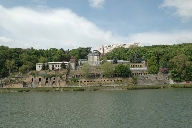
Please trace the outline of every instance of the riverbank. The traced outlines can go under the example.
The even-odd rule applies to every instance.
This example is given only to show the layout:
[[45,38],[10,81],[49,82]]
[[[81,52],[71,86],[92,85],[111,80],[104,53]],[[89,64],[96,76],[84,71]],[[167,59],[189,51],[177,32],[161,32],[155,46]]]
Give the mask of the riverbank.
[[108,90],[133,90],[150,89],[155,89],[172,88],[192,88],[192,84],[173,84],[171,85],[136,85],[120,86],[78,86],[62,87],[45,87],[29,88],[0,88],[0,92],[45,92],[62,91],[91,91]]

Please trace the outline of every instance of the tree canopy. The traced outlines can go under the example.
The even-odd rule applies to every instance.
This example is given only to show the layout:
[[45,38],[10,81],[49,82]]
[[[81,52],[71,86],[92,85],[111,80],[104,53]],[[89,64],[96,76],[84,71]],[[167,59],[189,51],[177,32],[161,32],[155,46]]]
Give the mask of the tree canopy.
[[[125,48],[121,47],[113,49],[113,50],[102,57],[102,60],[109,60],[107,59],[113,60],[113,63],[117,63],[117,60],[128,60],[131,62],[138,63],[143,60],[147,61],[148,65],[148,72],[152,74],[160,72],[165,73],[170,73],[172,79],[176,81],[181,81],[192,80],[192,43],[185,43],[184,44],[166,45],[157,45],[140,47],[132,48]],[[64,50],[63,48],[59,49],[54,48],[46,49],[35,49],[32,47],[27,49],[17,48],[10,48],[6,46],[0,46],[0,76],[5,77],[9,75],[9,73],[13,73],[19,71],[25,73],[26,71],[35,70],[36,63],[40,63],[58,61],[69,61],[72,56],[78,61],[78,59],[87,59],[87,55],[91,52],[91,47],[83,48],[81,47],[76,49],[68,50],[70,49]]]
[[90,47],[84,48],[79,48],[70,50],[58,49],[54,48],[46,49],[35,49],[32,47],[27,49],[17,48],[10,48],[6,46],[0,46],[0,77],[4,77],[8,76],[11,72],[15,72],[19,71],[23,73],[27,73],[26,72],[31,70],[35,70],[36,66],[36,63],[40,63],[53,62],[53,61],[58,62],[65,61],[69,61],[71,57],[75,57],[75,59],[86,59],[88,54],[89,52],[90,54],[91,49]]

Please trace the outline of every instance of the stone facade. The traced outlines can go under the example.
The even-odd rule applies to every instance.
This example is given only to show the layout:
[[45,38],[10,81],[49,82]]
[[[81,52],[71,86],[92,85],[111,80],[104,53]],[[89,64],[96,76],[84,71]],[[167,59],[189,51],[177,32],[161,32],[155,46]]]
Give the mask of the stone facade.
[[36,63],[36,71],[38,71],[42,70],[43,63]]
[[142,63],[130,63],[130,69],[132,73],[132,76],[138,76],[143,75],[147,75],[148,73],[147,63],[144,61],[140,62]]
[[72,59],[71,57],[69,65],[70,70],[76,70],[76,61],[73,57]]
[[56,77],[48,78],[39,76],[37,77],[29,76],[31,77],[26,78],[24,81],[25,85],[23,86],[30,87],[61,87],[66,86],[66,79],[64,78]]
[[61,64],[64,62],[48,62],[48,65],[50,70],[54,70],[61,69]]
[[100,58],[99,54],[97,50],[92,51],[94,52],[88,54],[88,63],[92,66],[100,66]]
[[132,82],[131,78],[121,78],[115,77],[117,78],[103,78],[87,79],[78,79],[74,81],[70,81],[66,82],[70,85],[71,84],[77,86],[81,86],[94,85],[92,86],[101,85],[107,85],[105,84],[114,85],[120,85],[124,84],[129,85],[127,84],[132,84]]
[[[49,63],[44,63],[46,67],[48,65],[49,70],[56,70],[61,69],[61,64],[64,63],[67,68],[69,64],[69,62],[47,62]],[[41,71],[43,66],[43,63],[36,63],[36,71]]]
[[165,84],[169,84],[169,79],[167,74],[147,74],[149,75],[138,76],[137,79],[137,84],[140,85],[152,85]]

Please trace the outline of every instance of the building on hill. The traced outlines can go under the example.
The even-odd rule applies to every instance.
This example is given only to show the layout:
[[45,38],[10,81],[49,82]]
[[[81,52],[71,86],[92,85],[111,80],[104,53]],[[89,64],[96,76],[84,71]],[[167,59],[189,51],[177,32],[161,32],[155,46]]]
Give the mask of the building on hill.
[[[131,61],[123,60],[117,60],[116,64],[129,64],[130,62]],[[114,60],[107,60],[107,62],[114,63]]]
[[149,74],[148,73],[147,63],[144,61],[140,62],[142,63],[130,63],[130,69],[132,73],[133,76],[145,75]]
[[88,54],[87,57],[88,55],[88,63],[92,66],[100,66],[100,56],[97,50],[92,51],[94,52]]
[[86,59],[79,59],[78,62],[79,67],[80,66],[89,61]]
[[[132,76],[145,75],[149,74],[148,73],[148,70],[146,61],[141,61],[141,63],[131,63],[130,61],[122,60],[117,60],[117,63],[115,64],[122,64],[126,65],[129,64],[130,65],[130,69],[132,73]],[[107,62],[113,63],[113,60],[107,60]]]
[[140,46],[139,45],[139,41],[138,43],[128,44],[119,44],[105,45],[100,45],[98,50],[101,54],[105,54],[112,51],[114,48],[124,47],[125,48],[132,48]]
[[54,62],[40,63],[36,63],[36,71],[41,71],[43,67],[43,65],[44,63],[46,67],[48,64],[48,69],[50,70],[54,70],[61,69],[61,64],[64,63],[66,67],[69,65],[69,62],[65,62],[67,61],[63,62]]
[[74,57],[71,57],[69,64],[70,71],[71,70],[76,70],[76,61]]
[[43,64],[44,63],[36,63],[36,71],[38,71],[42,70]]
[[117,63],[120,64],[129,64],[130,62],[131,61],[123,60],[117,60]]

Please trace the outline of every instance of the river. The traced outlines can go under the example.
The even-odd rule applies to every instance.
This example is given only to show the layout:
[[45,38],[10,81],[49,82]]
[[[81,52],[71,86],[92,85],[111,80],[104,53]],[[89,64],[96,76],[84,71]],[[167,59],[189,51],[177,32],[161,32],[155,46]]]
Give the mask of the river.
[[87,128],[146,128],[150,128],[159,127],[168,128],[172,127],[177,128],[184,128],[184,127],[188,128],[192,126],[192,89],[159,89],[155,90],[142,90],[120,91],[96,91],[74,92],[33,92],[11,93],[0,93],[0,128],[8,128],[12,127],[17,128]]

